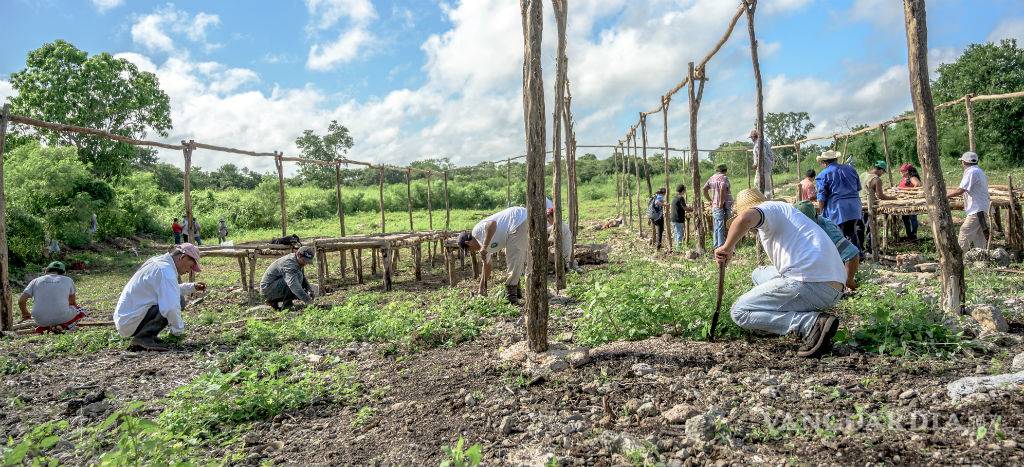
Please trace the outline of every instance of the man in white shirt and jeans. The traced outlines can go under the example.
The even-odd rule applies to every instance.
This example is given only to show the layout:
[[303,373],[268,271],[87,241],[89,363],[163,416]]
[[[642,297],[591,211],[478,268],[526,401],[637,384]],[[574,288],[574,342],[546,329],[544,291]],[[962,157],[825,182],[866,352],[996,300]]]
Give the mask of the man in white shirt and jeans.
[[973,152],[965,152],[960,159],[964,168],[962,180],[958,188],[949,190],[947,194],[950,198],[963,195],[964,199],[965,220],[960,229],[958,237],[958,243],[965,254],[971,247],[986,249],[989,230],[986,216],[990,206],[989,188],[987,176],[978,165],[978,155]]
[[492,270],[492,256],[502,249],[506,249],[506,260],[509,276],[505,283],[509,303],[517,304],[522,297],[520,281],[527,269],[529,233],[526,223],[527,211],[525,207],[513,206],[498,212],[480,221],[469,233],[465,232],[459,236],[458,243],[461,248],[475,252],[482,251],[483,267],[478,290],[481,295],[487,294],[487,283]]
[[178,284],[179,276],[191,271],[196,272],[202,271],[199,262],[200,254],[198,248],[189,242],[177,246],[169,253],[150,258],[138,269],[125,286],[119,298],[113,314],[113,320],[121,337],[131,337],[130,350],[164,351],[168,350],[156,336],[165,328],[169,328],[171,334],[178,336],[184,333],[184,324],[181,314],[189,295],[206,290],[206,286],[203,282]]
[[735,323],[742,328],[782,335],[796,333],[804,339],[797,355],[804,357],[818,357],[828,352],[839,324],[838,318],[821,310],[834,306],[841,296],[846,278],[846,270],[838,251],[829,237],[815,222],[787,203],[770,201],[756,189],[747,189],[738,194],[734,207],[735,215],[724,244],[715,250],[715,258],[722,266],[727,265],[734,253],[736,245],[747,232],[755,230],[773,265],[759,267],[751,274],[755,287],[737,299],[731,307],[731,316]]

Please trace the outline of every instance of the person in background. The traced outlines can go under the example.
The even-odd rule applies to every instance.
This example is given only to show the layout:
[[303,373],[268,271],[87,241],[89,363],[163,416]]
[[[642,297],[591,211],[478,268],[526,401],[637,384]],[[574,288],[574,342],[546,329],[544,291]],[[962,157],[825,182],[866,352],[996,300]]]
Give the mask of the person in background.
[[[23,321],[32,318],[37,325],[34,332],[41,334],[46,332],[59,333],[75,330],[77,322],[86,316],[85,312],[80,309],[76,302],[76,290],[74,282],[70,277],[66,276],[66,266],[57,260],[49,264],[45,270],[45,275],[33,279],[26,287],[20,297],[18,303]],[[27,303],[30,297],[33,301],[31,315],[28,311]]]
[[678,250],[682,247],[685,229],[686,212],[692,212],[693,208],[687,206],[685,196],[686,188],[686,184],[679,184],[677,187],[676,195],[673,201],[672,214],[673,239]]
[[182,237],[183,227],[179,222],[179,218],[174,218],[172,222],[172,229],[174,240],[174,244],[178,245],[182,243]]
[[228,234],[228,230],[227,228],[225,218],[220,218],[218,226],[218,243],[224,243]]
[[815,221],[820,228],[824,231],[835,245],[846,268],[847,275],[845,285],[848,290],[856,290],[857,286],[855,275],[859,269],[860,261],[860,250],[855,247],[849,240],[844,237],[840,229],[836,225],[826,218],[817,215],[815,208],[812,202],[807,200],[803,200],[793,204],[797,209],[809,218]]
[[311,246],[302,246],[294,253],[290,253],[275,260],[264,273],[260,283],[261,294],[267,304],[276,310],[292,308],[295,299],[299,299],[306,305],[312,304],[314,299],[314,290],[305,276],[304,267],[315,261],[315,249]]
[[959,187],[948,191],[948,198],[963,196],[964,202],[965,219],[959,231],[958,240],[961,248],[965,253],[972,248],[978,248],[987,249],[987,239],[990,233],[987,219],[987,215],[990,205],[989,189],[987,176],[978,165],[979,159],[977,154],[971,151],[963,153],[960,159],[964,169],[962,179]]
[[805,178],[800,181],[798,195],[798,201],[808,200],[813,202],[816,198],[816,193],[815,179],[816,173],[813,169],[809,169],[805,174]]
[[816,177],[816,188],[817,210],[824,216],[840,227],[845,237],[863,252],[863,231],[862,208],[860,194],[861,182],[854,168],[850,165],[837,163],[842,154],[831,149],[822,153],[816,159],[823,169]]
[[192,236],[194,241],[197,246],[202,246],[201,233],[201,226],[197,219],[193,218],[192,221]]
[[726,241],[726,221],[731,217],[731,213],[733,202],[729,180],[727,176],[727,166],[724,164],[719,164],[716,168],[716,174],[709,178],[703,187],[703,194],[705,199],[709,201],[712,211],[714,248],[721,246]]
[[[896,197],[889,195],[884,192],[881,175],[885,173],[887,169],[887,162],[878,159],[864,174],[862,178],[862,184],[864,189],[874,194],[876,200],[896,200]],[[865,211],[863,214],[864,236],[864,241],[866,250],[873,251],[871,244],[871,232],[869,218],[869,213]]]
[[664,215],[664,211],[666,188],[659,188],[654,195],[648,202],[647,214],[652,226],[653,235],[650,244],[655,245],[657,250],[662,249],[662,239],[664,235],[665,222]]
[[[755,171],[754,183],[756,187],[760,187],[760,181],[762,173],[764,174],[764,194],[769,198],[773,198],[773,183],[772,174],[774,166],[774,154],[769,140],[761,137],[756,129],[751,131],[749,136],[753,144],[753,168]],[[758,165],[762,148],[764,152],[763,158],[764,162],[763,170],[758,170]],[[760,142],[763,138],[763,144]]]
[[179,283],[179,277],[190,272],[198,272],[202,270],[199,263],[200,253],[197,247],[190,243],[182,243],[168,253],[150,258],[137,270],[124,287],[116,305],[112,317],[118,333],[124,337],[131,337],[129,350],[164,351],[169,350],[157,336],[163,329],[168,328],[172,335],[179,336],[184,333],[184,323],[181,313],[187,302],[188,297],[197,292],[206,291],[206,286],[203,282],[189,283]]
[[[900,190],[908,190],[923,186],[917,170],[914,166],[908,163],[901,164],[900,171],[902,176],[897,188]],[[918,215],[903,215],[901,217],[909,240],[917,240],[917,235],[919,224]]]
[[98,230],[98,219],[96,213],[92,213],[90,220],[90,225],[88,230],[91,236],[95,236]]
[[513,206],[498,212],[478,222],[470,232],[464,232],[458,236],[458,245],[461,249],[481,253],[483,264],[478,290],[479,295],[486,295],[488,282],[491,274],[493,257],[501,250],[505,249],[506,264],[509,275],[505,283],[507,299],[512,304],[518,304],[523,297],[520,282],[527,269],[527,264],[529,257],[529,235],[527,222],[527,208],[520,206]]
[[191,235],[189,220],[188,216],[184,216],[182,221],[183,235],[183,241],[188,243]]

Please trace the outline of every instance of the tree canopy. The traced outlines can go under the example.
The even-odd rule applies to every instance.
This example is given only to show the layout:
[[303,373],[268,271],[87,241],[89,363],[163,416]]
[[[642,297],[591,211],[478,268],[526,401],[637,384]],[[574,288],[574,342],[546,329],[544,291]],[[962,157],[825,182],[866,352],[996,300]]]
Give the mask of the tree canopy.
[[[347,128],[333,119],[328,126],[327,134],[321,135],[317,134],[312,130],[304,130],[302,135],[294,141],[304,158],[325,161],[331,161],[343,157],[353,145],[353,140]],[[300,169],[299,174],[302,180],[313,184],[322,188],[326,188],[334,186],[335,173],[332,167],[312,163],[299,163]]]

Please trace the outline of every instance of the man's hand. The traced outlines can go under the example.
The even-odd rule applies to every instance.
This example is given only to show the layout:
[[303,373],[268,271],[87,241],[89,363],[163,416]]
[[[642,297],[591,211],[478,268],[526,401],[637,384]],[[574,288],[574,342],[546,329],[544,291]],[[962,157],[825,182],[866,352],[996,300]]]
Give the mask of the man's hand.
[[203,282],[196,282],[195,285],[195,291],[199,292],[203,292],[206,291],[207,287],[205,283]]
[[730,248],[725,245],[722,245],[714,251],[715,258],[718,263],[723,266],[727,265],[731,259],[734,253],[734,249]]

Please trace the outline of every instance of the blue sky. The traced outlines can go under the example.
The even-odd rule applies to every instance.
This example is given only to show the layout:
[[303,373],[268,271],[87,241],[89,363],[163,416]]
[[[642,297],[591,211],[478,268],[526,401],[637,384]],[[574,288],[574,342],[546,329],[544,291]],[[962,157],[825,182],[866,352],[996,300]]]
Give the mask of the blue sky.
[[[332,118],[351,128],[356,142],[350,158],[397,163],[444,154],[463,164],[523,153],[521,94],[521,34],[518,2],[513,0],[417,1],[325,0],[204,2],[200,1],[148,2],[125,0],[0,0],[8,31],[0,61],[0,99],[13,93],[6,77],[23,67],[26,53],[48,41],[64,39],[91,53],[111,52],[157,74],[172,101],[172,141],[190,138],[219,145],[294,153],[294,139],[306,128],[322,131]],[[839,131],[856,124],[878,122],[909,108],[902,10],[899,0],[761,0],[756,20],[768,111],[808,111],[821,132]],[[685,75],[687,61],[698,61],[722,33],[738,2],[730,0],[573,0],[569,5],[569,69],[579,141],[585,144],[615,143],[637,119],[637,112],[657,106],[661,95]],[[741,19],[732,38],[708,66],[709,77],[698,125],[700,146],[709,147],[744,136],[753,123],[753,84],[745,19]],[[954,60],[968,44],[1009,37],[1024,39],[1024,11],[1020,0],[933,0],[928,3],[930,66]],[[684,93],[680,93],[670,111],[670,140],[683,146],[688,131]],[[545,18],[545,88],[551,91],[555,29],[549,8]],[[263,171],[271,168],[268,160],[243,160],[211,153],[197,153],[198,164],[208,167],[231,161]],[[661,133],[660,118],[649,126],[653,138]],[[160,156],[180,164],[180,155],[167,152]]]

